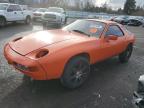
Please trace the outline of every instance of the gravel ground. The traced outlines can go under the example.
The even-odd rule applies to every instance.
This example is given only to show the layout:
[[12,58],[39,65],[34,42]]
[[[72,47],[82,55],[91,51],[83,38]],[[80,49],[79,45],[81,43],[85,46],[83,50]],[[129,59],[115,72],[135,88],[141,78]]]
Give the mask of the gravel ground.
[[140,27],[128,27],[129,30],[135,33],[137,41],[136,42],[133,54],[129,63],[123,64],[119,63],[117,57],[112,58],[99,63],[92,66],[91,70],[91,74],[88,81],[80,88],[71,91],[66,89],[61,86],[59,80],[45,81],[37,81],[30,83],[23,79],[23,74],[15,70],[10,66],[9,66],[4,58],[3,54],[3,50],[4,44],[12,38],[17,36],[21,34],[25,35],[26,34],[38,30],[42,30],[42,27],[39,25],[29,26],[19,24],[15,25],[9,25],[4,28],[0,28],[0,108],[131,108],[133,107],[131,102],[132,98],[132,93],[136,88],[137,80],[140,75],[144,73],[144,43],[144,28]]

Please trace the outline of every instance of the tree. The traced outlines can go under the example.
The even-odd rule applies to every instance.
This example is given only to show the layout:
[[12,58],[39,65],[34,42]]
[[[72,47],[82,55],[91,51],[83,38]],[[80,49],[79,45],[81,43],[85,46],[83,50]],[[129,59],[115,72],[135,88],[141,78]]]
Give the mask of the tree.
[[95,0],[86,0],[85,3],[84,10],[87,11],[92,11],[93,12],[95,8],[94,1]]
[[123,9],[119,8],[117,11],[118,14],[123,14]]
[[126,0],[125,4],[124,5],[124,13],[128,14],[128,15],[132,14],[135,10],[136,6],[136,1],[134,0]]

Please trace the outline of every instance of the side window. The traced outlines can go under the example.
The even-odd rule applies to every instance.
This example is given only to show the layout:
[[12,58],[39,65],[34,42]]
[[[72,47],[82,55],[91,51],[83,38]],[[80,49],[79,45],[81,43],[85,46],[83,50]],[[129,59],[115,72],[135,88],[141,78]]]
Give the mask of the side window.
[[13,11],[17,11],[16,6],[17,5],[12,5],[13,9]]
[[22,11],[19,5],[15,5],[16,11]]
[[121,28],[116,25],[112,25],[110,26],[109,27],[107,33],[106,31],[106,36],[110,35],[114,35],[120,37],[120,36],[124,36],[124,34],[122,30],[120,29]]
[[12,5],[10,5],[7,10],[9,12],[15,11],[14,10],[14,6]]
[[21,11],[21,9],[19,5],[13,5],[14,11]]

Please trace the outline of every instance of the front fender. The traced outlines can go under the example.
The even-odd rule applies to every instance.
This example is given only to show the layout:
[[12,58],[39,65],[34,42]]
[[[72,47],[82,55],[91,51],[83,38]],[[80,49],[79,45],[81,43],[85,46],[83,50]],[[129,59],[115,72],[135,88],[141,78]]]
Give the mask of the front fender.
[[65,67],[68,61],[73,57],[82,53],[85,53],[89,55],[91,54],[89,53],[88,49],[91,50],[92,50],[92,47],[86,44],[78,44],[76,45],[71,46],[67,47],[61,48],[54,47],[50,48],[47,47],[47,49],[49,49],[49,54],[45,57],[40,59],[39,62],[45,70],[47,73],[47,79],[56,79],[60,78],[63,73]]

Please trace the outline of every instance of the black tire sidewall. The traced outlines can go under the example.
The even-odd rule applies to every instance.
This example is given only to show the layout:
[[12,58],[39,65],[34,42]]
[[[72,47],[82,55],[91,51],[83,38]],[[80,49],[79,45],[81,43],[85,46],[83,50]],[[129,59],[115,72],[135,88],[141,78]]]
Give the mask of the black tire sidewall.
[[32,21],[30,16],[27,16],[25,22],[25,24],[29,24],[27,25],[31,24],[31,20]]
[[[128,45],[128,46],[124,52],[119,55],[119,59],[121,63],[125,63],[128,62],[132,54],[133,50],[133,45]],[[127,52],[130,47],[130,55],[128,57]]]
[[6,19],[2,17],[0,17],[0,20],[3,20],[4,25],[0,25],[2,27],[4,27],[6,24]]
[[[64,72],[60,80],[61,80],[61,82],[63,86],[68,88],[71,89],[78,88],[79,87],[85,82],[89,75],[90,71],[90,65],[88,59],[84,57],[79,56],[79,57],[72,58],[67,64],[64,70]],[[70,77],[69,79],[69,74],[71,74],[71,70],[75,64],[79,62],[79,61],[84,62],[86,65],[87,63],[87,65],[89,68],[87,74],[87,78],[81,82],[81,83],[77,85],[74,85],[69,81]]]

